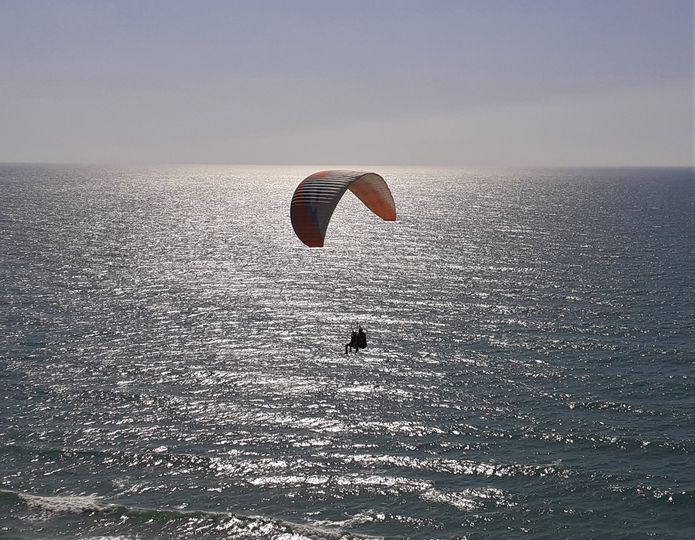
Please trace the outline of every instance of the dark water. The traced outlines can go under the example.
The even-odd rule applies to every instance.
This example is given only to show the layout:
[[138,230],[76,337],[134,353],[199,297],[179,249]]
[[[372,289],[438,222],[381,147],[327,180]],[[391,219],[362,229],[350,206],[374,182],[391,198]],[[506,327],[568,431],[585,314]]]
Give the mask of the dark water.
[[[324,250],[304,248],[294,236],[288,217],[292,189],[316,167],[211,167],[138,170],[3,165],[0,174],[0,538],[334,538],[358,536],[425,538],[537,537],[554,538],[695,538],[695,254],[695,183],[693,169],[482,171],[450,169],[380,168],[398,203],[399,222],[382,223],[348,193],[335,213]],[[357,355],[342,354],[351,322],[359,320],[367,328],[371,346]]]

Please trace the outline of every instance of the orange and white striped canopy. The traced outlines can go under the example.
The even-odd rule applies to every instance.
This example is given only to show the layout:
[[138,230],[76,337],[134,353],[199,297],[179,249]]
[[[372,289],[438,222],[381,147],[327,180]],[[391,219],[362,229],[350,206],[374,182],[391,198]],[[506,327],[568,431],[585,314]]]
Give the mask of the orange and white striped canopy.
[[387,184],[381,176],[372,172],[360,172],[341,170],[318,171],[302,181],[296,189],[291,202],[290,211],[291,221],[295,232],[301,241],[309,247],[323,247],[327,228],[335,208],[347,189],[351,190],[372,212],[387,221],[396,221],[395,203]]

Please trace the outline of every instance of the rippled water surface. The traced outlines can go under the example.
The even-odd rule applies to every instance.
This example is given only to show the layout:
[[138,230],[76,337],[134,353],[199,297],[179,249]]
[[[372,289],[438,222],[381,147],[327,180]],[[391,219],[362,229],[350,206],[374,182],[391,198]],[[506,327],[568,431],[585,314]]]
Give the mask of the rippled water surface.
[[[695,537],[695,259],[695,185],[691,169],[477,171],[457,169],[378,168],[394,192],[399,220],[383,223],[348,192],[333,216],[325,249],[307,249],[295,237],[288,219],[293,187],[316,167],[193,167],[134,169],[2,165],[0,179],[0,536],[35,538],[333,538],[361,536],[425,538],[496,537]],[[368,329],[369,347],[358,354],[343,354],[351,323],[357,320]]]

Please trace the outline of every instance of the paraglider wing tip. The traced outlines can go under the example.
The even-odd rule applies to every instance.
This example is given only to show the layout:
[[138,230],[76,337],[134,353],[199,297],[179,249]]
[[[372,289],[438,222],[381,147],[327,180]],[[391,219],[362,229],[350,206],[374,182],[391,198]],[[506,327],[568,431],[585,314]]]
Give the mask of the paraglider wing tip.
[[317,248],[324,247],[324,243],[323,241],[311,243],[305,242],[307,241],[302,240],[305,245],[311,248]]

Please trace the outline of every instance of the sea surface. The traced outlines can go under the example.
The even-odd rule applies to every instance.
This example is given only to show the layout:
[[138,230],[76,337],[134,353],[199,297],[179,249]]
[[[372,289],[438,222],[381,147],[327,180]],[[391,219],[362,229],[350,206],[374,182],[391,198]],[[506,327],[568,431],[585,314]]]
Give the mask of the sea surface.
[[[293,235],[288,208],[296,184],[320,167],[190,166],[150,168],[0,165],[0,537],[36,539],[303,538],[694,538],[695,522],[695,171],[689,168],[493,170],[452,168],[370,167],[390,185],[398,210],[397,222],[382,222],[348,191],[336,210],[323,249],[308,249]],[[368,330],[369,348],[345,356],[351,325],[358,322]]]

